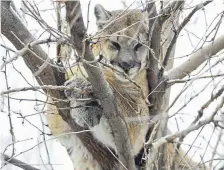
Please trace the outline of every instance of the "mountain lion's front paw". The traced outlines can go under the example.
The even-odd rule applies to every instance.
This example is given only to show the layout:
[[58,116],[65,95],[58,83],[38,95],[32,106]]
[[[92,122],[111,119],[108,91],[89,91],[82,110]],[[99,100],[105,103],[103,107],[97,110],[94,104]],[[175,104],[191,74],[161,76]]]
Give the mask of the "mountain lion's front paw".
[[76,122],[82,126],[92,127],[99,124],[101,116],[102,116],[102,109],[98,100],[94,97],[91,84],[87,81],[82,78],[74,78],[76,79],[72,79],[65,82],[66,83],[64,84],[72,89],[66,90],[65,89],[65,93],[69,100],[70,100],[71,112],[72,117],[74,118]]

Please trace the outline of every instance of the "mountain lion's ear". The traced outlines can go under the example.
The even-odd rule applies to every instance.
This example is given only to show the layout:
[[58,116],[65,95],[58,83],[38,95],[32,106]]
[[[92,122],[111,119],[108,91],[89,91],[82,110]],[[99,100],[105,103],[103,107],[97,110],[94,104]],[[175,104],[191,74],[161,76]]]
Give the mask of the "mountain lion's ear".
[[102,22],[102,23],[107,20],[111,17],[111,13],[109,11],[105,10],[105,9],[102,5],[98,4],[96,4],[94,9],[94,13],[96,17],[96,21],[97,23]]

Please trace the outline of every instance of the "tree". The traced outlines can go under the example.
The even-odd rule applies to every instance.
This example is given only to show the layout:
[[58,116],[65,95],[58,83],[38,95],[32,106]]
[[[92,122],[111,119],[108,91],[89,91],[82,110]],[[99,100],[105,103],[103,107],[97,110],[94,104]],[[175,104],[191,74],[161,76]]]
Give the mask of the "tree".
[[[187,60],[176,67],[173,67],[173,59],[176,43],[180,34],[191,19],[199,10],[206,9],[206,6],[212,3],[212,1],[208,1],[195,5],[185,18],[178,24],[179,15],[185,8],[183,1],[160,2],[160,9],[156,7],[156,3],[152,1],[142,4],[149,13],[149,34],[150,40],[149,45],[151,52],[148,73],[149,91],[148,100],[152,105],[150,108],[150,116],[154,116],[151,120],[155,121],[152,126],[151,131],[151,137],[146,142],[146,148],[150,150],[148,154],[151,161],[157,160],[154,168],[161,169],[168,166],[164,158],[165,154],[159,155],[165,151],[164,144],[175,142],[178,138],[177,148],[179,148],[183,139],[191,132],[202,128],[206,125],[212,123],[215,129],[219,130],[222,135],[223,123],[223,119],[217,118],[223,105],[223,98],[216,108],[207,118],[203,115],[204,111],[211,103],[222,95],[223,87],[213,94],[209,100],[202,106],[195,119],[189,127],[167,135],[168,112],[181,94],[190,87],[195,80],[203,78],[212,78],[223,76],[222,74],[204,76],[204,72],[210,72],[218,63],[222,62],[223,58],[219,53],[224,49],[224,36],[216,37],[218,31],[220,27],[224,11],[216,17],[220,19],[212,29],[208,29],[200,47],[191,54],[187,56]],[[97,62],[93,62],[94,58],[89,46],[90,37],[86,34],[86,30],[81,12],[80,1],[65,1],[66,16],[70,26],[71,36],[66,35],[50,26],[43,20],[36,6],[29,3],[23,3],[31,16],[40,23],[43,28],[51,34],[50,38],[40,40],[36,40],[22,22],[20,16],[13,10],[11,1],[4,1],[1,6],[2,26],[2,33],[17,49],[14,56],[3,62],[2,69],[20,56],[22,56],[27,66],[35,76],[39,86],[17,89],[8,89],[0,94],[5,95],[18,91],[35,90],[42,89],[46,95],[51,96],[55,102],[61,116],[75,132],[87,130],[81,127],[72,120],[69,110],[64,108],[69,108],[69,103],[62,91],[69,88],[63,85],[66,80],[65,74],[60,70],[64,68],[55,64],[41,47],[41,44],[56,42],[60,44],[68,44],[75,50],[78,56],[85,56],[79,60],[83,62],[89,78],[94,90],[98,95],[112,130],[123,129],[117,132],[119,137],[123,136],[122,143],[116,143],[118,150],[118,159],[129,169],[134,169],[134,161],[129,150],[123,150],[123,148],[129,148],[126,128],[122,123],[119,117],[116,117],[116,103],[113,102],[113,95],[99,67]],[[116,160],[113,155],[98,142],[94,139],[90,132],[76,134],[98,162],[107,169],[113,165]],[[169,105],[169,89],[176,83],[187,83],[180,94]],[[191,73],[199,67],[204,62],[208,62],[210,67],[194,76]],[[210,65],[210,60],[216,55],[220,58],[214,63]],[[11,132],[13,140],[13,126],[11,125]],[[91,62],[95,67],[91,67],[87,62]],[[218,142],[214,152],[217,153]],[[214,162],[214,154],[211,161]],[[94,141],[89,144],[89,140]],[[208,41],[210,43],[203,45]]]

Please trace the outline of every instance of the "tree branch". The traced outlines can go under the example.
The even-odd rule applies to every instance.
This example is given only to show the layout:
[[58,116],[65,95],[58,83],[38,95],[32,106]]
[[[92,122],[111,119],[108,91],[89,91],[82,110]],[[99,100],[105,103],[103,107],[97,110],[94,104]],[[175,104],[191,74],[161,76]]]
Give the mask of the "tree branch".
[[210,59],[210,57],[216,54],[222,50],[224,49],[224,35],[221,36],[208,45],[199,50],[195,53],[189,57],[189,59],[180,65],[175,68],[174,68],[167,72],[167,77],[169,80],[174,79],[181,79],[195,70],[205,61],[209,59]]
[[[172,2],[164,2],[165,6],[159,13],[163,15],[153,20],[153,24],[151,23],[149,24],[154,25],[149,27],[151,29],[149,38],[152,38],[148,40],[151,41],[150,48],[152,48],[154,52],[155,57],[151,57],[152,54],[149,54],[149,58],[150,62],[149,68],[147,70],[147,76],[149,87],[149,92],[155,91],[156,87],[157,91],[161,91],[161,93],[153,93],[148,96],[149,100],[149,102],[153,104],[153,108],[151,108],[150,113],[150,115],[155,115],[160,111],[162,101],[161,101],[164,94],[163,92],[165,88],[165,84],[160,84],[161,83],[160,82],[164,81],[164,77],[160,77],[158,76],[159,72],[158,61],[162,59],[163,59],[163,52],[165,52],[166,54],[168,44],[173,36],[173,32],[170,31],[172,27],[172,24],[174,24],[178,23],[179,16],[177,12],[184,3],[184,1],[176,1]],[[155,7],[155,2],[151,2],[149,8],[149,4],[147,8],[146,8],[150,14],[149,18],[153,17],[153,16],[157,15],[157,11],[152,7]],[[174,48],[172,48],[171,53],[174,53]],[[165,41],[164,45],[163,43],[162,45],[161,41]],[[171,14],[174,17],[170,18]],[[171,20],[175,20],[176,19],[175,23]],[[172,64],[173,63],[170,63],[170,68]],[[157,87],[158,85],[159,83],[160,85],[161,86]],[[154,58],[159,59],[155,60]],[[168,41],[164,40],[168,39]],[[168,92],[167,95],[169,95]]]
[[[149,45],[152,50],[150,51],[149,52],[149,68],[147,68],[147,74],[148,86],[149,92],[152,92],[156,87],[158,83],[157,72],[158,74],[158,64],[160,52],[161,44],[161,34],[162,26],[159,22],[159,19],[157,18],[150,20],[149,25]],[[148,13],[148,19],[153,18],[158,15],[156,8],[156,5],[154,1],[153,1],[148,4],[147,5],[146,9]],[[154,104],[153,109],[151,107],[150,114],[151,115],[155,115],[156,113],[157,108],[156,104],[158,103],[157,100],[158,97],[157,97],[155,93],[152,93],[154,94],[148,96],[148,99],[150,103]],[[154,54],[154,58],[153,56]]]
[[21,161],[14,158],[10,158],[8,155],[4,154],[2,154],[4,161],[5,161],[13,165],[21,168],[25,170],[41,170],[39,169],[38,169],[32,166]]
[[[176,1],[172,2],[166,1],[165,2],[161,1],[162,9],[159,13],[162,14],[156,21],[153,35],[152,44],[158,44],[150,47],[155,49],[155,53],[157,58],[161,61],[164,59],[163,54],[166,53],[168,46],[174,35],[172,29],[174,25],[178,25],[179,15],[180,14],[179,10],[184,3],[184,1]],[[163,111],[169,103],[169,89],[166,89],[166,83],[162,83],[165,81],[164,77],[159,77],[158,74],[159,72],[158,63],[154,63],[154,67],[153,68],[158,67],[150,72],[154,75],[156,81],[154,83],[154,79],[150,79],[150,76],[148,79],[149,84],[152,85],[156,83],[150,92],[149,98],[153,99],[152,102],[153,106],[151,110],[150,109],[150,114],[157,115]],[[156,152],[150,153],[150,159],[155,160],[151,157],[157,157],[157,163],[158,167],[156,166],[152,167],[152,169],[163,169],[167,164],[165,157],[166,157],[168,153],[160,154],[166,150],[165,146],[159,148]],[[159,138],[167,134],[167,125],[168,119],[166,118],[159,123],[158,131],[156,131],[156,137]],[[170,60],[166,69],[167,70],[173,67],[173,62],[174,61]],[[171,52],[173,55],[175,51],[175,45]],[[159,92],[153,92],[157,90]],[[163,117],[167,117],[165,114]],[[151,64],[150,67],[151,68]]]
[[[118,112],[112,90],[109,86],[101,69],[100,68],[98,63],[94,63],[90,65],[83,63],[85,69],[88,75],[88,77],[93,87],[93,90],[98,98],[100,99],[103,109],[105,115],[111,128],[117,151],[119,160],[122,162],[127,169],[131,170],[135,169],[134,160],[134,154],[133,156],[127,129],[123,120],[121,116]],[[85,36],[86,30],[83,21],[81,10],[80,1],[66,1],[66,18],[70,25],[72,41],[79,56],[83,57],[88,61],[93,61],[94,57],[91,50],[89,45],[88,40],[82,43],[81,42],[86,38]]]
[[211,96],[210,100],[209,100],[203,104],[203,105],[199,111],[198,110],[198,114],[194,121],[191,123],[192,125],[196,123],[203,115],[204,114],[204,110],[215,100],[222,95],[222,94],[224,90],[224,86],[222,86],[218,91],[218,92]]
[[28,87],[16,88],[4,91],[1,92],[0,95],[3,95],[16,92],[28,91],[31,90],[36,91],[40,89],[47,90],[51,89],[52,90],[60,90],[62,91],[71,89],[78,90],[78,89],[71,88],[67,86],[57,86],[47,85],[43,85],[41,86],[34,86]]
[[51,42],[57,42],[60,40],[52,39],[46,39],[42,40],[36,40],[27,45],[25,45],[25,47],[14,53],[16,54],[11,58],[3,63],[0,67],[0,70],[2,70],[7,64],[13,62],[11,61],[15,60],[20,56],[22,56],[27,53],[28,50],[32,50],[30,49],[37,45],[43,44]]

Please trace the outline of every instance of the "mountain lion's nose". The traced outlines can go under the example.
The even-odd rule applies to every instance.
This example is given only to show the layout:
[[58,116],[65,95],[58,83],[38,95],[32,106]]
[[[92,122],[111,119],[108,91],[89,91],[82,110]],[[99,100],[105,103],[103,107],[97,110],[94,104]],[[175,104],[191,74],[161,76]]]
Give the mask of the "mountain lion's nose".
[[127,73],[130,69],[134,67],[135,63],[134,65],[134,62],[119,62],[118,65]]

